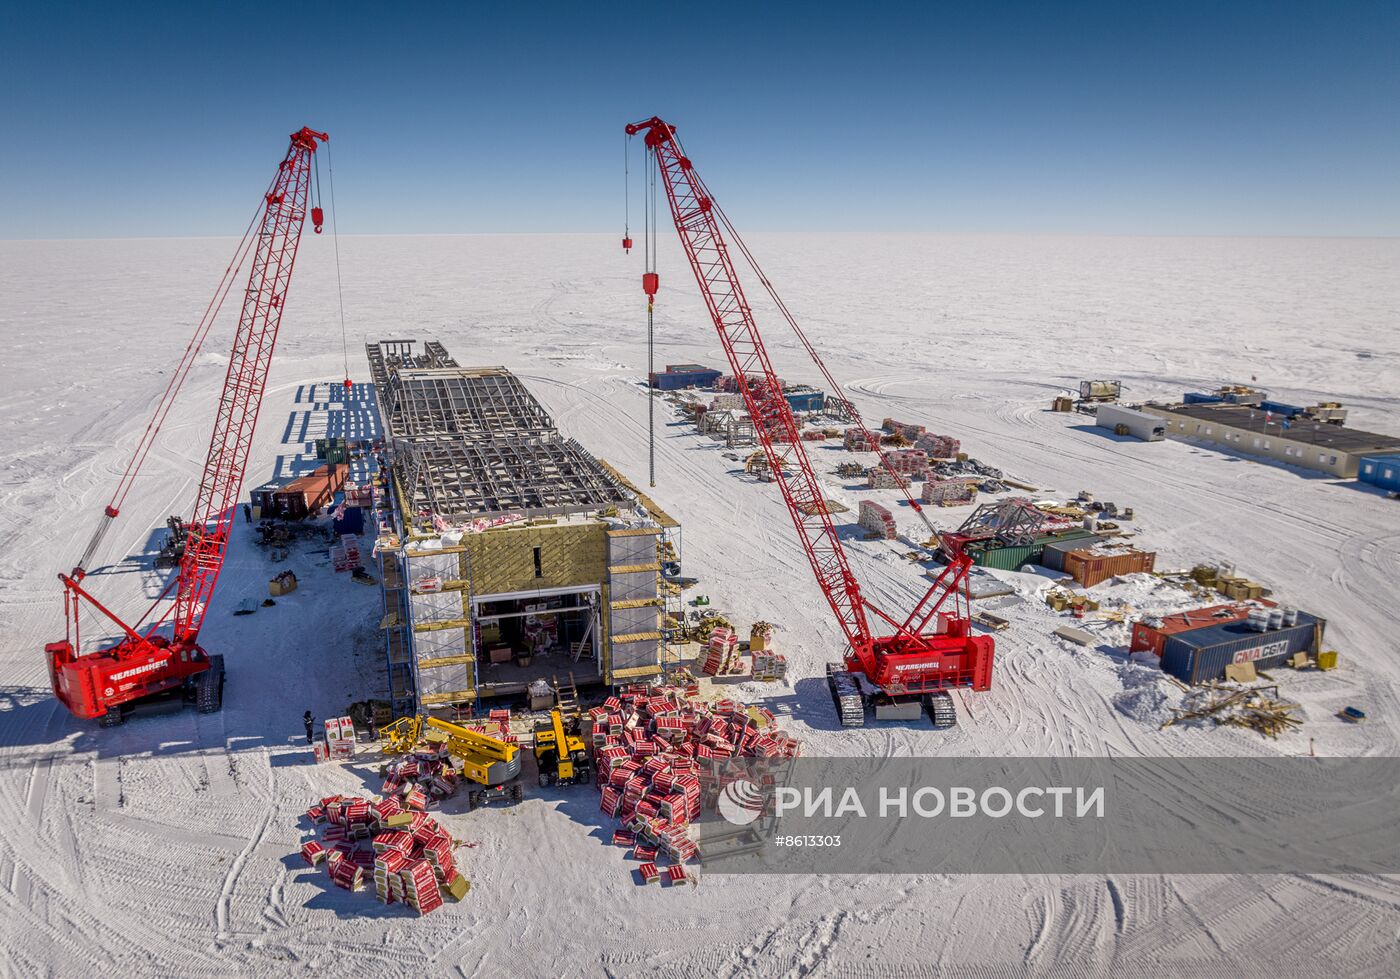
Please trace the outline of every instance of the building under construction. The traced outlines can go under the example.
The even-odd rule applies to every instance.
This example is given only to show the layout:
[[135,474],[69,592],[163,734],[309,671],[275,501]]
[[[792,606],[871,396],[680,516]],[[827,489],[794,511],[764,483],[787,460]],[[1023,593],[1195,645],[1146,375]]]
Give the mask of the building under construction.
[[627,682],[661,672],[663,603],[662,565],[677,571],[680,525],[631,488],[622,476],[559,433],[547,412],[516,377],[502,367],[460,367],[440,343],[429,342],[416,354],[413,341],[382,341],[366,345],[382,421],[394,511],[379,540],[390,680],[396,715],[418,708],[471,707],[483,698],[520,695],[535,681],[573,676],[578,685]]

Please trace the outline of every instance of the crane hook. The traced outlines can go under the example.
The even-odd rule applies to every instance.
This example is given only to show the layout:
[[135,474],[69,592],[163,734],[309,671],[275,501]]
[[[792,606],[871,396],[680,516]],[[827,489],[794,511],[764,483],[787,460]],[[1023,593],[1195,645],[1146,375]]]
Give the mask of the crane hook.
[[322,207],[314,205],[311,209],[311,215],[314,233],[321,234],[324,220],[324,212]]

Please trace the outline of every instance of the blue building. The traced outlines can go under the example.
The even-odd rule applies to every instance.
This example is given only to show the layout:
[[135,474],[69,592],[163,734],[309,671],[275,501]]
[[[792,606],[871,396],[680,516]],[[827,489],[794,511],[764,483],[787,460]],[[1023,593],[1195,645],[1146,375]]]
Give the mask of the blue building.
[[679,364],[667,365],[664,372],[652,373],[649,377],[649,387],[661,390],[678,390],[688,388],[711,388],[721,375],[721,371],[715,370],[696,364]]
[[1365,456],[1361,458],[1357,475],[1359,480],[1393,492],[1400,492],[1400,453]]

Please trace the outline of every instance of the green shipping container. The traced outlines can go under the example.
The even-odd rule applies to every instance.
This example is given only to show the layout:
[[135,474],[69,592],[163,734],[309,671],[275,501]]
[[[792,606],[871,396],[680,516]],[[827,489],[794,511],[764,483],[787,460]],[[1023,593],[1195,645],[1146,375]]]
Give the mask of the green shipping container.
[[969,547],[967,553],[972,557],[976,565],[1000,570],[1017,571],[1024,565],[1040,563],[1046,544],[1068,540],[1075,540],[1094,536],[1091,532],[1083,529],[1077,529],[1039,537],[1031,545],[1002,546],[983,549]]

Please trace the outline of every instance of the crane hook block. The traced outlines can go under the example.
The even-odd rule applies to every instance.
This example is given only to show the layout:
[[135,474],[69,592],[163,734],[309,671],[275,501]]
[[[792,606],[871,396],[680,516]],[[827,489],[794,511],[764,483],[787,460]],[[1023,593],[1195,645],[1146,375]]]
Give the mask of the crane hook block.
[[659,286],[659,277],[657,273],[653,272],[645,272],[642,277],[643,289],[649,298],[653,298],[658,290]]
[[351,390],[353,386],[352,379],[346,378],[343,383],[344,387],[347,392]]
[[622,245],[626,253],[630,253],[630,250],[633,246],[633,240],[629,237],[624,237],[622,240]]
[[322,233],[324,217],[323,209],[319,206],[311,207],[311,216],[313,224],[313,231],[318,234]]

